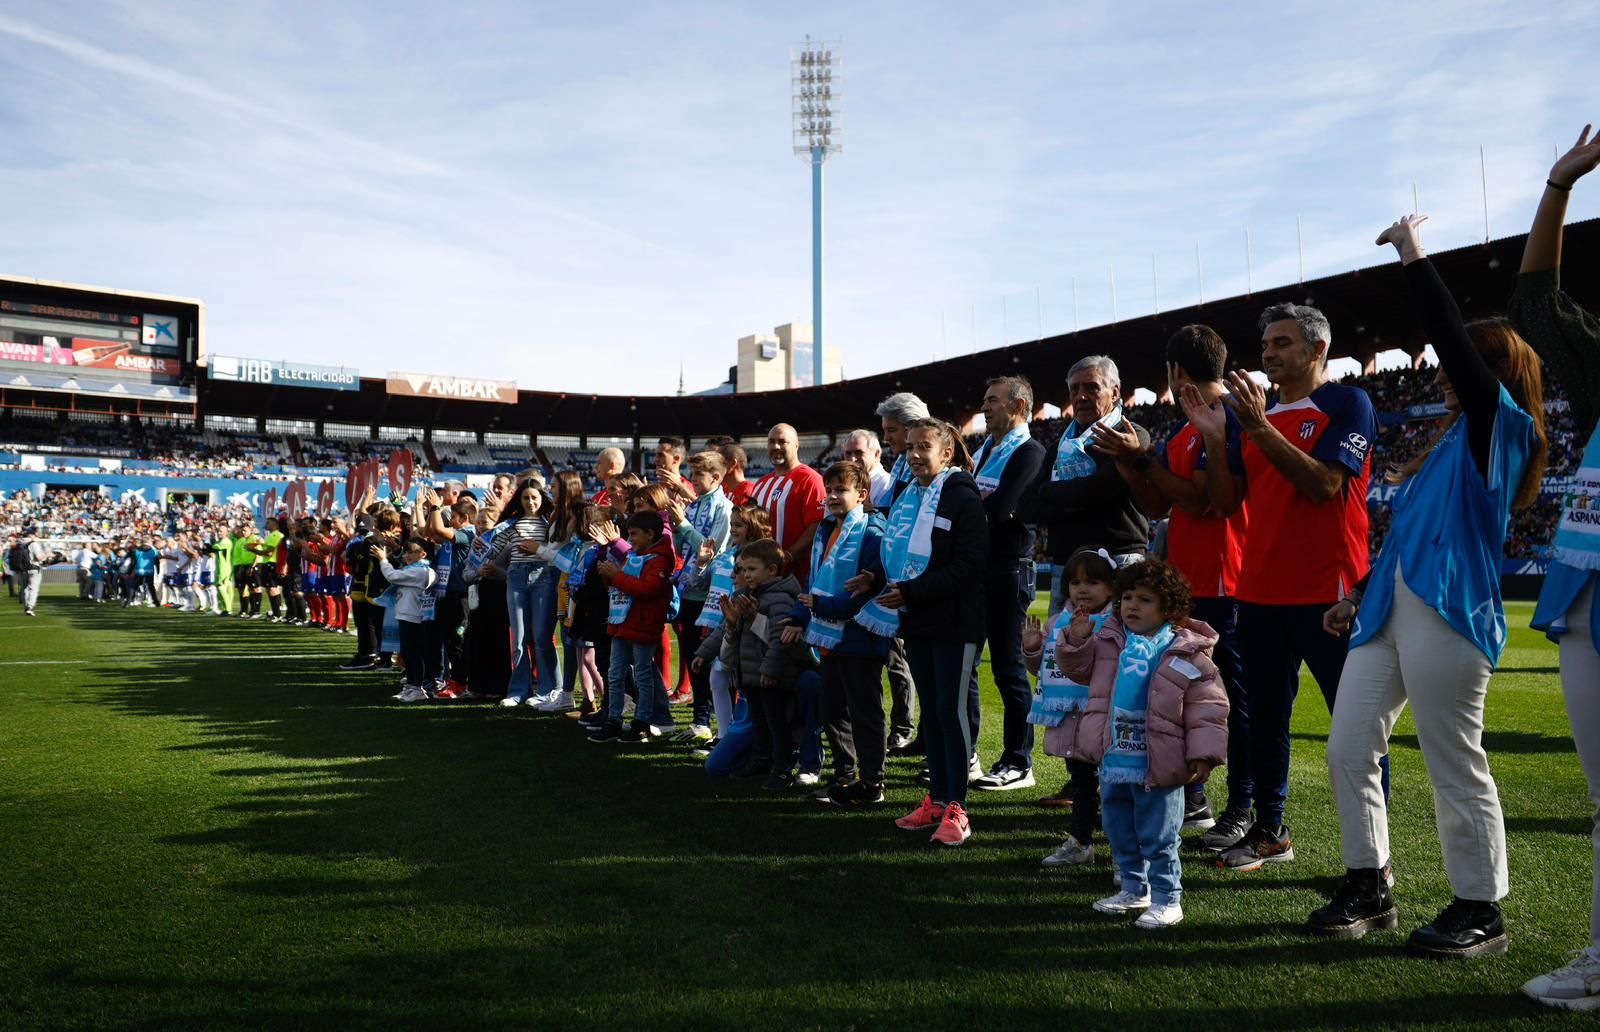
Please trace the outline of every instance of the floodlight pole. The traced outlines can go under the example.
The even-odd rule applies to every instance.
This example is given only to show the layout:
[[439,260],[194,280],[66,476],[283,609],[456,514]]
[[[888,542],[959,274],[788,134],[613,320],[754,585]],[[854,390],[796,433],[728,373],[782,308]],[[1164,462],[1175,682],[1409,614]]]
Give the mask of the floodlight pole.
[[815,145],[811,149],[812,198],[812,318],[813,386],[821,386],[824,382],[823,317],[823,170],[826,156],[825,148]]

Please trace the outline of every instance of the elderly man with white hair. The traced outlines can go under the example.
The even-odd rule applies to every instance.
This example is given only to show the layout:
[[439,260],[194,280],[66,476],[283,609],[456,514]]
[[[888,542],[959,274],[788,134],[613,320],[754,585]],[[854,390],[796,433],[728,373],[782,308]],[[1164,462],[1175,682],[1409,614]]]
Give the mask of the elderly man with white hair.
[[893,477],[881,464],[882,447],[876,433],[869,429],[854,429],[845,439],[841,453],[843,460],[857,462],[866,469],[870,483],[869,500],[887,496],[892,491]]
[[618,447],[605,447],[598,453],[594,467],[594,475],[600,485],[592,500],[595,504],[603,506],[610,504],[607,485],[612,478],[623,472],[627,468],[623,452]]

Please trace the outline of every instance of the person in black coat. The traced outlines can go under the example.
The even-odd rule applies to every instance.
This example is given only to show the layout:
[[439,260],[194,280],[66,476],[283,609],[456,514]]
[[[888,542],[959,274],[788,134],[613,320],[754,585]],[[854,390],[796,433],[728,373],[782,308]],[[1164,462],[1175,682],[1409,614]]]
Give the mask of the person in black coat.
[[891,511],[886,539],[905,534],[914,553],[926,533],[926,554],[901,563],[893,543],[885,543],[887,587],[874,603],[899,615],[897,632],[903,639],[922,708],[922,731],[929,758],[931,791],[915,810],[895,822],[904,830],[934,829],[933,841],[957,846],[971,835],[966,812],[967,774],[973,741],[967,706],[973,668],[982,644],[985,622],[984,572],[990,546],[988,521],[977,483],[968,471],[971,462],[960,434],[948,423],[929,419],[912,424],[907,458],[918,490],[906,489]]

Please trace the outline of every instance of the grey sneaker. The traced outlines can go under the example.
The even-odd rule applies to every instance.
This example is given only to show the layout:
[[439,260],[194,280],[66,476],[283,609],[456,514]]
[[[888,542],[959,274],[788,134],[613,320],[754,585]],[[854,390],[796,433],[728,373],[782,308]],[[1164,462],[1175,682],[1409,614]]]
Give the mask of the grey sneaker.
[[1058,848],[1043,858],[1042,865],[1048,867],[1083,865],[1093,862],[1095,855],[1093,844],[1080,844],[1072,835],[1068,835]]
[[1221,853],[1238,845],[1253,824],[1252,812],[1246,809],[1230,809],[1226,810],[1210,829],[1198,839],[1201,847],[1212,852]]

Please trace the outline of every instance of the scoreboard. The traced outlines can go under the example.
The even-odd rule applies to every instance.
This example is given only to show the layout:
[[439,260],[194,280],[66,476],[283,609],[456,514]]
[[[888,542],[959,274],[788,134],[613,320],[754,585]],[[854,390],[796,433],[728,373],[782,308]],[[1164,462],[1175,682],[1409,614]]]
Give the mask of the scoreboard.
[[203,353],[204,304],[198,300],[14,277],[0,276],[0,388],[10,393],[24,391],[193,403],[195,371]]

